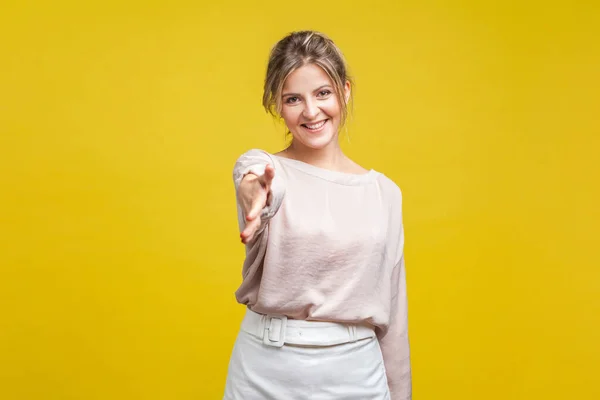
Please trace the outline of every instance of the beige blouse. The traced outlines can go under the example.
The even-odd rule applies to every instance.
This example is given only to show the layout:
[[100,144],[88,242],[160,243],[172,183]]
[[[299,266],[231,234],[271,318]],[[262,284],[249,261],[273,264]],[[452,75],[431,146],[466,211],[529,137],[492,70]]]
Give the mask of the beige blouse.
[[[348,323],[368,323],[375,328],[382,351],[389,385],[393,400],[411,399],[411,371],[407,314],[407,299],[404,257],[404,232],[402,218],[402,195],[398,186],[383,174],[372,170],[365,174],[351,174],[324,169],[299,161],[276,156],[261,150],[253,149],[241,155],[235,164],[233,174],[236,192],[243,177],[250,172],[262,176],[267,163],[275,167],[275,177],[272,184],[272,203],[261,211],[262,226],[253,240],[246,245],[246,256],[242,271],[243,280],[236,293],[237,301],[258,313],[286,315],[290,318]],[[238,202],[238,220],[241,231],[245,225],[243,212]]]

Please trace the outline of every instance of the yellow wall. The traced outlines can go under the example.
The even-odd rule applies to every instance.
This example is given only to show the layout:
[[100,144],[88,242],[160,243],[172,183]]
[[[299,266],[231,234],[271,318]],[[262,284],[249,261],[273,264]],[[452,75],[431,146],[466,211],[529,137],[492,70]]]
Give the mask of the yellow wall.
[[236,157],[253,146],[277,152],[283,145],[284,132],[260,108],[261,86],[269,46],[291,29],[321,29],[333,37],[345,52],[357,82],[355,115],[344,148],[361,164],[385,172],[404,190],[415,400],[598,399],[600,358],[599,157],[600,29],[599,6],[583,1],[496,5],[488,2],[329,2],[309,0],[255,5],[242,1],[208,4],[173,2],[4,2],[0,14],[0,399],[220,399],[229,355],[243,309],[232,296],[240,281],[243,247],[238,241],[231,170]]

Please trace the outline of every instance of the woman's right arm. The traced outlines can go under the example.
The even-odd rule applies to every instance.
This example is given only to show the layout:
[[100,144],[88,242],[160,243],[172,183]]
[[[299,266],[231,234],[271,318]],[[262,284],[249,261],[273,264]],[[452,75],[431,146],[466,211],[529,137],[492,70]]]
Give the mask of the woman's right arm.
[[267,152],[261,150],[253,149],[239,157],[234,167],[233,177],[236,190],[240,236],[243,243],[247,244],[256,238],[264,229],[269,220],[276,214],[283,200],[285,188],[281,171],[278,171],[275,161]]

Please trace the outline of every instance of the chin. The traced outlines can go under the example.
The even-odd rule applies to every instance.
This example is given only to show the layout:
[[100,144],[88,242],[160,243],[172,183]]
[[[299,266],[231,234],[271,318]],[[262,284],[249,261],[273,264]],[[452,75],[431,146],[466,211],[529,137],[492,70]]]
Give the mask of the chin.
[[315,138],[310,137],[308,138],[304,136],[294,136],[295,141],[296,140],[306,147],[316,150],[320,150],[328,147],[337,140],[335,136],[331,136]]

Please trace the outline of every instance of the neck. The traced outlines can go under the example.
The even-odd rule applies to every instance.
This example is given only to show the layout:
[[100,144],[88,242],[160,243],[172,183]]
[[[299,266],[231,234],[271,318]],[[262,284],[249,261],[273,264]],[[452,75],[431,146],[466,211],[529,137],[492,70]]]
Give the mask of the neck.
[[315,149],[307,147],[299,143],[292,141],[291,145],[286,149],[286,153],[292,158],[318,167],[333,170],[340,169],[345,159],[345,157],[337,141],[333,141],[330,145],[320,149]]

